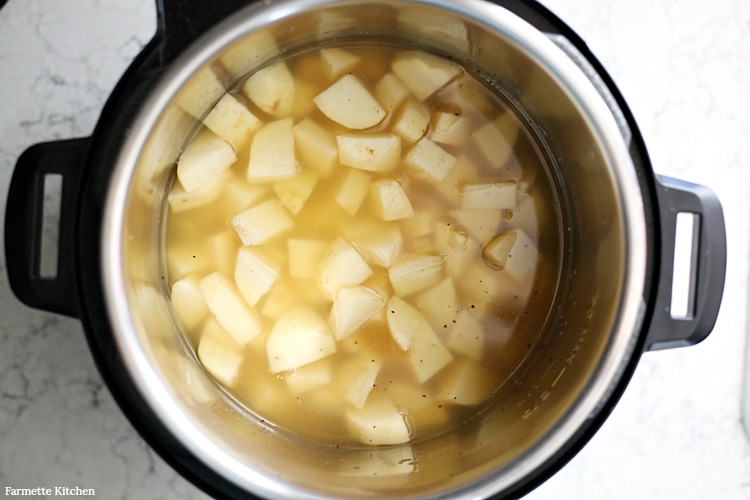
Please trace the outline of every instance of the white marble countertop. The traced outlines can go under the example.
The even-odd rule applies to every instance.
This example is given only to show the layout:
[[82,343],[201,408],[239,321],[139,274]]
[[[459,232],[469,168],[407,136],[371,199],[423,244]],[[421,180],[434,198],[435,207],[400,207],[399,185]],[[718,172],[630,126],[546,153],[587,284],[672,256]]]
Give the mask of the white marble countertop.
[[[642,129],[656,172],[709,186],[722,199],[728,230],[728,271],[724,303],[714,332],[705,342],[693,347],[645,354],[626,393],[598,434],[564,469],[528,497],[535,499],[750,499],[750,446],[741,425],[741,398],[747,331],[750,183],[750,3],[745,0],[546,0],[545,4],[571,25],[586,41],[616,81]],[[25,308],[10,293],[2,257],[0,277],[0,497],[6,488],[67,487],[93,488],[101,498],[203,498],[203,494],[173,472],[138,436],[116,406],[98,374],[77,321]],[[153,34],[155,23],[153,1],[79,0],[11,0],[0,12],[0,219],[4,221],[7,186],[17,157],[27,146],[44,140],[90,135],[106,97],[131,60]]]

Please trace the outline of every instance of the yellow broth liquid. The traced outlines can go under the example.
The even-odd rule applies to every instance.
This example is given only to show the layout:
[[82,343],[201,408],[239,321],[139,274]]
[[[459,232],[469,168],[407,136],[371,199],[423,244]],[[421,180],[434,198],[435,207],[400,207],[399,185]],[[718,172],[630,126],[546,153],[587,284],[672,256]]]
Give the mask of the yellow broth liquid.
[[[235,385],[225,388],[247,410],[269,424],[302,437],[339,446],[368,445],[347,423],[347,412],[353,408],[343,395],[346,375],[339,371],[351,361],[366,362],[368,355],[383,362],[365,403],[391,400],[405,420],[411,441],[423,440],[448,431],[477,416],[485,406],[493,403],[523,370],[524,364],[542,335],[559,288],[562,240],[556,191],[545,166],[545,158],[529,130],[497,92],[462,69],[461,75],[423,102],[432,115],[436,110],[455,110],[468,120],[471,133],[464,145],[439,145],[458,160],[449,175],[440,183],[414,175],[401,164],[394,172],[372,173],[372,180],[397,177],[414,208],[414,218],[397,221],[403,240],[400,255],[421,251],[441,253],[461,251],[436,244],[435,225],[446,224],[474,242],[463,250],[470,264],[453,276],[444,268],[441,276],[451,278],[460,311],[466,311],[481,324],[484,337],[481,357],[478,361],[450,349],[453,360],[422,384],[417,378],[407,352],[400,348],[389,333],[386,305],[354,333],[337,342],[335,353],[298,369],[277,373],[270,372],[265,343],[279,316],[301,305],[328,321],[332,303],[317,280],[291,277],[289,271],[288,239],[313,239],[332,243],[337,238],[353,241],[359,227],[378,219],[367,200],[352,217],[333,201],[347,167],[339,164],[327,176],[320,175],[290,231],[259,246],[282,262],[273,288],[252,307],[260,318],[263,331],[240,350],[244,356]],[[166,207],[165,242],[168,286],[185,277],[198,279],[217,271],[234,283],[234,265],[242,244],[230,221],[237,214],[274,195],[273,189],[266,189],[261,198],[248,201],[246,193],[267,188],[247,179],[251,137],[237,152],[222,194],[208,204],[178,212]],[[479,177],[517,181],[517,207],[496,210],[501,216],[491,236],[521,228],[533,244],[534,274],[522,284],[509,279],[482,253],[491,238],[480,241],[450,213],[460,208],[459,184]],[[308,99],[297,97],[292,115],[295,123],[309,117],[334,135],[353,132],[326,117],[310,100],[335,82],[322,71],[320,53],[316,50],[287,57],[284,61]],[[512,116],[518,130],[510,157],[498,168],[493,168],[474,142],[474,132],[503,114]],[[361,59],[350,71],[375,95],[375,84],[391,70],[391,61],[402,50],[395,47],[358,45],[339,47]],[[289,389],[289,380],[302,376],[318,363],[330,371],[330,382],[302,392]],[[447,387],[461,375],[461,367],[471,366],[470,391],[480,391],[469,404],[460,404]],[[372,265],[374,274],[362,284],[390,297],[394,294],[387,269]],[[458,315],[442,314],[440,319],[427,317],[437,338],[446,344]],[[278,119],[264,113],[243,94],[241,82],[230,92],[265,124]],[[184,333],[197,352],[204,329],[212,319],[210,315]],[[431,303],[422,291],[403,297],[405,301],[428,315]],[[399,110],[396,106],[380,124],[364,132],[391,132]],[[300,172],[309,169],[297,151]],[[402,140],[402,156],[412,147]],[[430,138],[432,123],[424,135]]]

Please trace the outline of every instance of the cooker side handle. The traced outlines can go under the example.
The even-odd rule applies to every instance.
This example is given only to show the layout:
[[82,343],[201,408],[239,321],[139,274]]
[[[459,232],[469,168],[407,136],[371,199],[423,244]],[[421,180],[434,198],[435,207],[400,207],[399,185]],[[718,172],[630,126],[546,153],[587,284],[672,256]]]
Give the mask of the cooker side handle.
[[[714,327],[719,311],[724,287],[727,255],[726,233],[722,208],[717,196],[706,187],[663,176],[657,176],[657,191],[661,229],[661,269],[654,315],[650,324],[645,345],[646,350],[657,350],[696,344],[705,339]],[[685,252],[690,269],[683,269],[690,274],[683,284],[685,289],[677,291],[685,294],[684,308],[677,316],[673,310],[673,285],[675,278],[675,252]],[[688,221],[693,223],[687,225],[687,235],[682,243],[676,242],[678,227],[678,214],[687,214]],[[685,244],[692,245],[691,249],[685,248]]]
[[[32,307],[73,317],[79,317],[80,307],[77,278],[76,241],[76,228],[80,175],[88,149],[89,138],[64,140],[37,144],[27,149],[18,159],[10,184],[7,201],[5,223],[5,247],[7,271],[11,289],[20,301]],[[49,175],[58,175],[62,182],[60,194],[58,236],[56,244],[56,262],[54,274],[48,276],[41,272],[45,191],[45,180]]]

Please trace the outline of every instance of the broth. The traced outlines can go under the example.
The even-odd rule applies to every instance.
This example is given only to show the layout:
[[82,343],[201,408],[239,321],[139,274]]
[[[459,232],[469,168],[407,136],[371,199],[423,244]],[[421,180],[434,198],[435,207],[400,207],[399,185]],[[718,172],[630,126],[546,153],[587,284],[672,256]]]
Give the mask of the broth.
[[[314,50],[289,56],[239,82],[211,111],[178,162],[177,174],[168,199],[165,229],[166,272],[174,310],[203,367],[245,408],[268,423],[304,437],[341,446],[388,445],[430,438],[469,421],[505,390],[540,339],[556,298],[561,271],[562,238],[556,191],[535,138],[502,96],[453,62],[425,52],[364,44]],[[223,81],[219,64],[209,81]]]

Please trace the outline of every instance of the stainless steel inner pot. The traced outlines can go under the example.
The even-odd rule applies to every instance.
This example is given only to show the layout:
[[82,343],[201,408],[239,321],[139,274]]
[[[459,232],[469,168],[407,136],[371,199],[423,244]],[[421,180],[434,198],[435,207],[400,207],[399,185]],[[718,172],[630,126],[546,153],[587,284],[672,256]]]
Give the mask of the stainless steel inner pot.
[[[642,330],[649,244],[646,213],[637,171],[630,154],[630,130],[611,96],[575,48],[563,38],[545,34],[505,8],[480,0],[338,0],[256,2],[217,27],[183,53],[143,104],[116,163],[106,199],[101,249],[105,299],[117,346],[144,400],[182,444],[214,471],[249,492],[266,497],[306,498],[355,497],[486,497],[505,491],[544,465],[599,412],[631,358]],[[364,39],[393,42],[450,56],[501,90],[519,109],[550,155],[566,207],[565,231],[568,273],[564,298],[560,301],[543,343],[508,395],[474,421],[440,437],[410,445],[367,449],[341,449],[295,439],[248,416],[221,395],[180,340],[162,276],[161,215],[168,179],[182,146],[196,124],[174,101],[201,78],[201,69],[220,60],[238,79],[280,56],[317,45]],[[205,95],[197,101],[206,113],[221,95]]]

